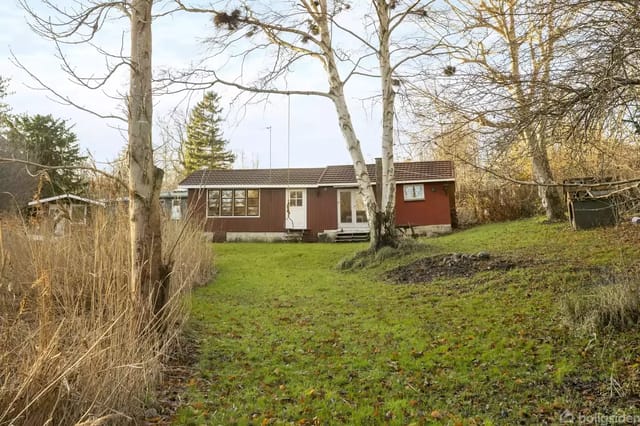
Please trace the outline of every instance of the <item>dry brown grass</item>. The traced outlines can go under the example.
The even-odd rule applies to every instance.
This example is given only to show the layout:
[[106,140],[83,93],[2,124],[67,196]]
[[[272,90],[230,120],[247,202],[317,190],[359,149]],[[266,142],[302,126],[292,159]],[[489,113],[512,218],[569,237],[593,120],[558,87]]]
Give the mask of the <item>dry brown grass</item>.
[[590,292],[565,299],[562,304],[565,322],[570,327],[580,331],[592,332],[615,331],[623,331],[628,329],[637,328],[640,324],[640,279],[636,272],[617,272],[613,275],[605,277]]
[[[141,310],[130,303],[128,285],[128,224],[125,215],[100,213],[88,226],[75,227],[73,232],[55,239],[51,232],[41,232],[42,240],[30,238],[34,228],[17,219],[2,219],[0,239],[0,424],[51,425],[109,423],[129,423],[141,413],[146,398],[159,379],[163,358],[183,325],[186,311],[184,293],[194,285],[210,279],[213,263],[211,248],[205,243],[195,225],[181,229],[181,224],[166,223],[164,235],[165,253],[173,252],[174,270],[171,276],[171,298],[166,311],[168,331],[162,338],[156,333],[139,333],[146,328]],[[53,229],[47,223],[39,229]]]

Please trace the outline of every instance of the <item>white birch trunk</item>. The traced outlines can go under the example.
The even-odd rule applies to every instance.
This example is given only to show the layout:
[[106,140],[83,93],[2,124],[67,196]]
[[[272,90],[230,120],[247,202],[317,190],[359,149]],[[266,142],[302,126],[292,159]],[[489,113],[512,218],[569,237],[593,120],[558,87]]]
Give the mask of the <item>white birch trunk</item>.
[[153,0],[133,0],[130,7],[131,29],[131,62],[130,89],[128,101],[128,128],[129,144],[128,149],[129,171],[129,200],[131,259],[130,291],[132,300],[150,313],[158,313],[158,303],[164,305],[162,298],[163,278],[160,273],[162,269],[161,248],[161,225],[159,197],[163,174],[162,170],[154,166],[152,146],[152,75],[151,58],[152,54],[151,13]]
[[320,13],[315,18],[320,31],[320,37],[323,45],[324,65],[328,75],[329,91],[338,116],[339,126],[351,157],[359,190],[365,204],[368,223],[372,237],[371,241],[373,247],[376,216],[378,206],[370,177],[366,167],[366,162],[362,151],[360,142],[356,135],[344,92],[344,83],[340,77],[334,54],[327,16],[326,1],[320,1]]
[[394,113],[395,93],[393,85],[393,79],[390,54],[390,7],[385,0],[376,0],[377,4],[379,48],[378,57],[381,75],[382,93],[382,184],[380,212],[378,216],[376,244],[395,243],[395,197],[396,189],[394,165]]

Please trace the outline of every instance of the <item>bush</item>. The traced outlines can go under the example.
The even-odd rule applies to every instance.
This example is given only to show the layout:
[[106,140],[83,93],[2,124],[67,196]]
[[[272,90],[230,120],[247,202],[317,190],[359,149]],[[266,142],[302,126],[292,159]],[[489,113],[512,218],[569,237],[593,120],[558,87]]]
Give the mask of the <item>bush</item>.
[[342,270],[357,269],[365,267],[370,261],[370,257],[372,256],[372,251],[368,250],[357,251],[354,255],[345,257],[339,261],[336,267],[338,270]]
[[459,182],[456,194],[456,207],[459,224],[463,226],[481,223],[513,220],[533,216],[539,213],[539,202],[535,186],[520,186],[513,184],[500,184],[490,181],[491,182],[482,181]]
[[589,332],[610,330],[621,331],[636,327],[640,324],[640,281],[638,277],[618,274],[609,282],[596,288],[589,294],[570,297],[563,301],[562,307],[566,323],[572,328]]
[[353,256],[345,257],[335,266],[340,270],[361,269],[366,267],[378,265],[389,259],[408,255],[425,250],[427,246],[412,238],[401,238],[397,247],[385,246],[376,251],[369,250],[369,249],[357,252]]
[[90,225],[73,227],[64,237],[56,238],[43,230],[52,229],[51,224],[42,224],[34,239],[34,229],[16,219],[2,220],[0,230],[0,424],[50,424],[61,425],[100,420],[109,424],[128,423],[142,412],[147,394],[158,381],[163,359],[184,323],[186,312],[183,295],[193,284],[202,282],[211,276],[213,262],[211,247],[202,241],[201,232],[190,226],[181,231],[176,223],[166,224],[163,242],[166,254],[173,249],[174,268],[171,274],[170,299],[166,312],[168,328],[165,336],[143,331],[147,325],[139,308],[130,302],[128,283],[129,268],[128,221],[123,215],[98,214]]

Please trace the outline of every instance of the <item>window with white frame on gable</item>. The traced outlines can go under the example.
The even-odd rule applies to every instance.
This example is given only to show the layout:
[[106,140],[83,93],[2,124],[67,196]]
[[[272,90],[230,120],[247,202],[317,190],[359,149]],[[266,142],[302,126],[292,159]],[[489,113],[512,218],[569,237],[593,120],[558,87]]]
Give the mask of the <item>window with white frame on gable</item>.
[[259,216],[259,205],[260,191],[257,189],[209,189],[207,192],[207,217],[255,217]]
[[424,184],[404,184],[403,187],[404,200],[408,201],[425,200]]

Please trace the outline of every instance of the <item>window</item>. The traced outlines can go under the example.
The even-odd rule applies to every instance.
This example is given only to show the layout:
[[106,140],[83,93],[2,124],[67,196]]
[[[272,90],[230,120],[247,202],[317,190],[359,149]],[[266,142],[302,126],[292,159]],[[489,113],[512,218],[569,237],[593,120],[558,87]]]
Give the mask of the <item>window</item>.
[[74,223],[86,223],[87,207],[86,205],[80,204],[72,204],[71,207],[71,221]]
[[49,217],[54,218],[59,215],[62,214],[62,210],[59,206],[55,205],[50,205],[48,211]]
[[259,216],[259,189],[209,189],[207,195],[208,199],[207,204],[207,217],[228,216],[244,217],[249,216]]
[[303,191],[299,190],[292,190],[290,191],[289,192],[289,206],[295,207],[295,206],[299,207],[303,206]]
[[246,190],[242,189],[240,190],[234,190],[234,216],[246,216]]
[[209,189],[208,194],[207,216],[220,216],[220,190],[215,189],[210,191]]
[[255,189],[248,189],[247,192],[247,216],[259,216],[259,190]]
[[359,223],[367,223],[366,211],[366,207],[363,198],[360,194],[361,193],[356,193],[355,198],[355,212],[356,222]]
[[339,213],[339,220],[341,224],[354,225],[367,223],[366,208],[363,198],[357,191],[349,190],[339,191],[339,204],[340,208]]
[[424,184],[409,184],[403,186],[404,199],[405,201],[420,200],[425,200],[424,188]]
[[233,190],[221,190],[221,216],[233,216]]

